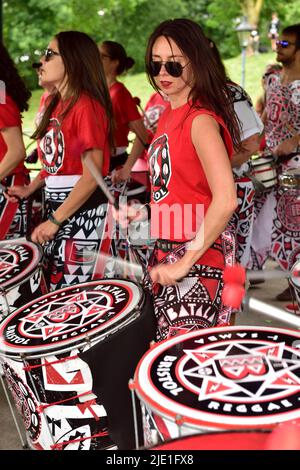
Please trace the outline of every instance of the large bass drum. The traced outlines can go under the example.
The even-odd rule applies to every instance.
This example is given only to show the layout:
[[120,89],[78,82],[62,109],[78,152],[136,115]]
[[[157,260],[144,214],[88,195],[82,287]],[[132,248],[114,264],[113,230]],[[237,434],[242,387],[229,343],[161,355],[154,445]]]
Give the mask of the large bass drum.
[[239,326],[214,328],[192,332],[166,340],[149,350],[139,363],[134,376],[134,386],[141,403],[143,413],[144,445],[151,448],[169,440],[200,433],[212,433],[236,430],[270,430],[280,423],[300,417],[299,391],[300,383],[300,332],[285,329],[261,327]]
[[30,448],[46,450],[96,450],[113,448],[134,448],[134,428],[131,411],[131,399],[128,383],[141,356],[147,349],[155,331],[151,301],[139,286],[131,281],[108,279],[75,285],[46,295],[22,307],[2,322],[0,332],[0,357],[7,384],[12,393],[17,408],[22,415]]

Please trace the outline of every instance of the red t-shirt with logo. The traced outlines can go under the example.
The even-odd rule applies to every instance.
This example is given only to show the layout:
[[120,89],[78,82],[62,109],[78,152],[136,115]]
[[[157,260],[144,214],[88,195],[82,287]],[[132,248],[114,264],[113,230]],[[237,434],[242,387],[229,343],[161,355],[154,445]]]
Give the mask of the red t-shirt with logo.
[[115,129],[115,145],[118,147],[126,147],[128,146],[129,122],[139,120],[141,117],[138,111],[137,106],[132,96],[125,86],[121,82],[116,82],[111,86],[109,90],[111,98],[113,109],[116,128]]
[[43,170],[39,173],[42,178],[51,175],[82,175],[82,170],[81,155],[86,151],[92,149],[99,149],[103,151],[103,166],[102,173],[105,177],[108,172],[110,156],[110,151],[108,139],[108,120],[104,109],[98,101],[82,93],[81,96],[62,121],[60,117],[62,112],[66,107],[68,102],[60,102],[52,114],[46,134],[39,142],[38,147],[39,156],[43,165]]
[[168,101],[159,93],[155,91],[150,97],[145,107],[145,111],[144,124],[147,129],[151,131],[151,130],[155,131],[157,127],[158,122],[162,114],[169,105],[169,101]]
[[[148,152],[151,187],[151,234],[153,238],[181,241],[191,240],[199,230],[203,217],[211,203],[212,194],[203,167],[192,142],[191,135],[192,123],[196,116],[203,114],[211,115],[220,125],[221,134],[229,156],[231,156],[233,149],[231,137],[222,120],[212,112],[205,109],[196,109],[188,103],[173,110],[169,106],[159,120],[158,128]],[[223,253],[209,248],[198,263],[222,268],[224,264]]]
[[[15,103],[10,97],[7,93],[5,97],[7,102],[3,103],[0,103],[0,130],[11,127],[21,127],[21,120],[20,113],[19,109]],[[7,152],[7,146],[0,131],[0,160],[1,162]],[[24,166],[24,162],[20,162],[14,170],[10,174],[22,173],[27,171]]]

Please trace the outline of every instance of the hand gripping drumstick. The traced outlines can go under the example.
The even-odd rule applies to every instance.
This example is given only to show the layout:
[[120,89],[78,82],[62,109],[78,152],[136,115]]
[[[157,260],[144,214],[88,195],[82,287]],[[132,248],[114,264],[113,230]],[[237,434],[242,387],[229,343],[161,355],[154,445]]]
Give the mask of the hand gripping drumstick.
[[[89,156],[85,158],[85,163],[91,173],[99,186],[108,199],[108,200],[118,211],[119,207],[118,202],[115,198],[111,193],[108,187],[105,182],[101,173]],[[138,277],[140,276],[142,278],[141,274],[141,270],[143,270],[143,276],[148,275],[148,271],[140,265],[126,261],[120,260],[120,262],[118,258],[111,257],[107,255],[100,254],[101,259],[108,261],[112,259],[116,262],[123,267],[129,267],[134,274]],[[134,248],[131,244],[127,236],[125,236],[126,241],[131,250],[136,254],[136,250]],[[140,211],[145,205],[139,208]],[[119,229],[122,234],[121,227]],[[138,258],[138,255],[135,256]]]

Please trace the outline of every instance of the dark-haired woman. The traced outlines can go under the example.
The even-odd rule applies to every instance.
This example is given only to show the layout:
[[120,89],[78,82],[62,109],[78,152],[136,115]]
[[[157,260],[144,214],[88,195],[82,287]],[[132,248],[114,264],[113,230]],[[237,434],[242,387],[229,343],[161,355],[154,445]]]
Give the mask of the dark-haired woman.
[[[102,58],[104,70],[112,102],[115,122],[115,131],[114,135],[116,147],[112,155],[110,166],[110,171],[117,169],[114,173],[114,182],[127,180],[130,174],[133,165],[137,159],[142,153],[148,141],[149,136],[144,126],[142,117],[140,115],[135,102],[132,96],[124,84],[118,81],[118,77],[132,68],[135,62],[132,58],[127,56],[126,52],[122,45],[113,41],[104,41],[99,46],[100,53]],[[127,154],[128,140],[128,135],[131,130],[136,136],[129,155]]]
[[227,94],[227,81],[222,69],[215,62],[207,40],[200,26],[188,19],[167,20],[156,27],[149,39],[146,54],[146,63],[148,76],[154,88],[163,92],[169,99],[170,105],[160,118],[157,130],[148,152],[151,186],[151,223],[152,237],[157,239],[150,275],[154,284],[154,304],[157,321],[157,339],[162,340],[173,334],[191,329],[212,327],[224,323],[221,298],[222,284],[222,271],[224,267],[224,253],[222,248],[221,235],[237,205],[237,200],[230,162],[233,146],[240,147],[239,130],[233,106]]
[[44,251],[49,262],[50,286],[52,290],[79,282],[85,282],[103,275],[98,269],[95,256],[91,256],[91,252],[98,252],[104,239],[107,216],[106,199],[99,189],[85,162],[89,158],[103,175],[107,175],[109,167],[110,147],[113,143],[112,132],[112,109],[100,55],[96,43],[86,34],[75,31],[59,32],[51,41],[41,61],[42,65],[39,72],[43,81],[54,85],[56,90],[47,100],[48,106],[34,135],[38,140],[38,147],[43,168],[35,180],[27,188],[14,187],[9,191],[9,195],[27,197],[39,187],[45,184],[46,201],[49,215],[47,220],[34,229],[31,237],[34,242],[44,244]]
[[17,238],[26,235],[27,229],[27,203],[24,201],[10,201],[4,194],[7,187],[17,184],[22,185],[29,182],[28,171],[24,168],[25,149],[22,137],[21,120],[21,112],[28,110],[28,101],[31,94],[27,89],[6,49],[2,43],[0,43],[0,112],[0,223],[0,240],[8,238]]

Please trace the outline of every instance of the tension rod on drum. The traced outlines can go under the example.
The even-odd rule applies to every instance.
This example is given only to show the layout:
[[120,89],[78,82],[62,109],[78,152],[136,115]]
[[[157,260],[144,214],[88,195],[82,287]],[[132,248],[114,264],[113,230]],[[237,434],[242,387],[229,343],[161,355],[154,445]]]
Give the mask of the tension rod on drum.
[[139,448],[138,426],[137,421],[136,402],[135,397],[135,387],[134,382],[131,378],[129,381],[129,387],[131,394],[132,403],[133,415],[134,426],[135,438],[136,449],[138,450]]
[[3,389],[9,406],[10,411],[14,421],[21,443],[23,449],[28,449],[28,445],[27,444],[24,440],[18,423],[13,408],[9,395],[7,391],[6,386],[3,379],[1,372],[0,374],[0,378]]

